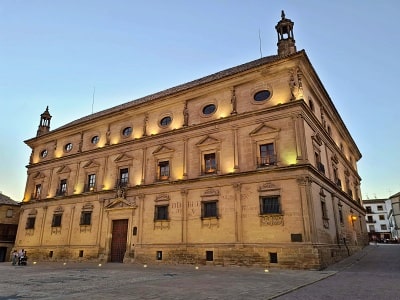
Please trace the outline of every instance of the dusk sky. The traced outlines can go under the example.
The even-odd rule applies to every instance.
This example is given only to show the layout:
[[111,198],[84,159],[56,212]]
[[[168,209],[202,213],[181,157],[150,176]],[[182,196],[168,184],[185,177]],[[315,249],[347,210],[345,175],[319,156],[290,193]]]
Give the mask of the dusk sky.
[[277,54],[277,36],[275,26],[281,17],[281,9],[294,23],[294,35],[298,51],[304,49],[363,156],[358,163],[363,198],[386,198],[400,191],[400,180],[397,172],[400,168],[400,159],[396,157],[400,148],[399,123],[400,100],[397,95],[400,91],[399,75],[400,71],[400,33],[398,21],[400,10],[400,0],[337,0],[333,1],[309,0],[269,0],[208,0],[198,1],[74,0],[0,0],[0,100],[1,104],[0,133],[0,191],[18,202],[23,200],[30,149],[23,141],[35,137],[41,114],[48,106],[52,117],[51,130],[83,116],[108,108],[260,58]]

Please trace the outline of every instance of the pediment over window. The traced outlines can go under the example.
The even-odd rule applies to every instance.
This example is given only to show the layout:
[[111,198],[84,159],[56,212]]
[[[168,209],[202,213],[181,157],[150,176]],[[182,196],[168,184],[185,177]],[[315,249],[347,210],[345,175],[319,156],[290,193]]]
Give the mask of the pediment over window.
[[273,191],[280,190],[280,188],[274,184],[270,182],[266,182],[262,184],[261,184],[258,189],[259,192],[264,191]]
[[65,166],[60,167],[58,171],[57,170],[57,174],[68,173],[72,172],[71,171],[71,170],[68,166],[64,165]]
[[82,211],[93,211],[93,209],[94,207],[92,203],[85,203],[82,208]]
[[132,157],[124,153],[122,154],[121,154],[113,161],[117,163],[131,161],[132,159]]
[[167,194],[159,194],[161,195],[157,195],[155,200],[156,202],[163,201],[169,201],[170,199],[169,195]]
[[200,196],[202,197],[215,196],[219,196],[219,191],[218,189],[211,188],[207,189],[206,191],[204,191],[203,195]]
[[195,144],[199,147],[218,144],[221,142],[219,140],[210,136],[208,136],[204,137],[199,143]]
[[115,199],[109,199],[105,200],[104,205],[106,210],[119,209],[133,209],[137,208],[136,201],[132,198],[133,199],[117,198]]
[[58,207],[54,210],[54,213],[59,213],[60,214],[64,212],[64,211],[63,207],[60,206]]
[[322,146],[322,139],[320,134],[319,133],[315,133],[312,137],[313,141],[320,146]]
[[269,126],[265,124],[261,124],[251,132],[250,131],[250,136],[266,135],[268,134],[272,135],[276,135],[278,134],[280,130],[273,127]]
[[174,152],[174,150],[167,147],[167,146],[162,145],[160,146],[151,154],[156,155],[165,154],[169,153]]
[[33,208],[33,209],[30,210],[28,214],[30,216],[36,216],[37,214],[37,210]]
[[34,180],[42,179],[46,177],[43,173],[39,171],[39,172],[36,173],[33,177]]
[[98,168],[100,165],[96,162],[92,160],[89,161],[82,167],[86,169],[93,168]]
[[334,154],[331,158],[333,162],[337,164],[338,162],[338,158],[336,154]]

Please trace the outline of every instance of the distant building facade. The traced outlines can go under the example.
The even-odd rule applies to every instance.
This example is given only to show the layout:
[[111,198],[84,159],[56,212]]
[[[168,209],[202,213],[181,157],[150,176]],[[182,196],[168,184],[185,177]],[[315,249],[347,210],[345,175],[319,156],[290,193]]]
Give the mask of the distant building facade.
[[391,203],[389,199],[368,199],[363,201],[363,205],[366,211],[366,220],[369,239],[371,241],[377,241],[381,242],[391,240],[391,235],[389,219],[389,214],[391,210]]
[[13,249],[17,232],[18,225],[20,214],[20,203],[13,200],[9,197],[0,193],[0,262],[4,262],[9,261],[11,253]]
[[392,238],[397,241],[400,241],[400,192],[389,197],[391,205],[391,211],[389,215],[390,228],[391,232]]
[[360,179],[356,166],[361,154],[304,51],[296,51],[292,22],[283,15],[276,27],[278,38],[278,55],[269,56],[213,74],[185,84],[81,118],[54,130],[50,130],[51,116],[48,109],[41,115],[37,136],[25,142],[33,150],[28,167],[26,188],[17,240],[19,248],[25,248],[34,259],[62,260],[90,260],[116,262],[181,263],[227,265],[232,264],[274,266],[285,268],[320,269],[362,248],[368,242],[364,210],[361,203]]

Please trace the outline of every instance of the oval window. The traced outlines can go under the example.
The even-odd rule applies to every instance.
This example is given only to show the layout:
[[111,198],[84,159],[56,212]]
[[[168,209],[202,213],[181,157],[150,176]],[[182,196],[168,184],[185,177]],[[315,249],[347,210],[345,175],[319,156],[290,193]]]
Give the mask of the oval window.
[[67,143],[64,147],[65,151],[67,152],[71,151],[73,146],[72,143]]
[[48,151],[46,149],[42,151],[41,151],[40,155],[43,159],[44,158],[48,155]]
[[264,101],[270,98],[271,94],[272,93],[268,90],[264,90],[257,92],[254,96],[254,100],[258,102]]
[[166,127],[167,126],[171,123],[172,119],[170,116],[165,116],[167,117],[162,118],[160,122],[160,124],[162,127]]
[[124,128],[122,132],[123,136],[127,137],[131,135],[132,131],[132,127],[128,127]]
[[202,111],[204,115],[208,115],[213,114],[216,110],[216,106],[214,104],[210,104],[205,106],[204,106]]
[[92,145],[93,144],[97,144],[99,141],[99,136],[95,135],[97,136],[93,136],[91,140]]

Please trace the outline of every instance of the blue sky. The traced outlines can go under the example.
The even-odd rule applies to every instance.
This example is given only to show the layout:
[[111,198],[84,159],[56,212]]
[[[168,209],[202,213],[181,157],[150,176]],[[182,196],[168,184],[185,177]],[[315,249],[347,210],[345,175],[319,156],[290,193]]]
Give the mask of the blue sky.
[[333,1],[307,0],[302,1],[294,0],[270,1],[262,0],[145,1],[127,0],[64,0],[1,0],[0,5],[0,152],[0,191],[17,201],[22,201],[26,179],[26,166],[29,160],[30,150],[22,141],[35,137],[41,114],[48,105],[52,115],[51,128],[53,129],[78,118],[156,92],[244,63],[260,58],[260,39],[262,56],[276,54],[277,35],[274,28],[280,17],[282,8],[295,25],[294,32],[297,50],[305,49],[312,63],[363,156],[358,164],[363,198],[385,198],[400,191],[400,181],[396,173],[400,168],[400,160],[396,156],[400,147],[398,114],[400,103],[398,99],[400,63],[400,35],[397,21],[400,5],[399,0],[337,0]]

